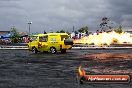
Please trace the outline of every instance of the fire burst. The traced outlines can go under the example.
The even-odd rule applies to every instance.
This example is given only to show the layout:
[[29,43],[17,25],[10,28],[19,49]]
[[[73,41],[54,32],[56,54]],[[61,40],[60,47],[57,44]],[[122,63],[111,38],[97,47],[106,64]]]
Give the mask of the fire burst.
[[103,45],[118,44],[132,44],[132,34],[123,32],[119,34],[120,33],[117,33],[114,31],[110,32],[97,33],[91,34],[87,37],[83,37],[80,39],[75,40],[74,43],[77,44],[77,43],[88,44],[90,45],[91,44],[100,46]]

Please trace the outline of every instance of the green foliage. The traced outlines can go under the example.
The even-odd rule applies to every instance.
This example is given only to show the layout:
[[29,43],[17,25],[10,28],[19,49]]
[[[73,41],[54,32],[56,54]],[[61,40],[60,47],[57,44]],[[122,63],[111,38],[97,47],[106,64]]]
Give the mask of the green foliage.
[[65,33],[65,31],[63,30],[61,30],[60,33]]
[[85,27],[81,27],[78,31],[79,32],[83,32],[81,33],[88,32],[88,27],[86,25]]
[[94,34],[91,32],[89,32],[89,34]]
[[19,38],[20,38],[20,34],[18,33],[16,28],[14,27],[12,27],[10,31],[14,34],[9,38],[11,39],[13,43],[17,43]]
[[115,32],[121,34],[123,31],[121,24],[117,29],[114,30]]
[[60,33],[60,31],[55,32],[58,33]]
[[56,33],[65,33],[65,31],[63,30],[59,30],[61,31],[57,31]]
[[11,32],[14,34],[10,37],[15,38],[19,38],[20,36],[20,34],[18,33],[16,28],[14,27],[12,27],[11,30]]

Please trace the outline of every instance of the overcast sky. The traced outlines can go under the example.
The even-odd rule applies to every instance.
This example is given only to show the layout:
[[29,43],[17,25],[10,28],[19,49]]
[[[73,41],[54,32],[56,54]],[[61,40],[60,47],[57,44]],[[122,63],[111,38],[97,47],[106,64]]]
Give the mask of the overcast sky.
[[108,17],[111,22],[111,23],[113,26],[118,25],[123,25],[124,28],[132,28],[132,0],[0,0],[0,31],[4,30],[8,30],[11,28],[9,27],[16,26],[19,32],[20,31],[27,31],[28,33],[28,22],[32,21],[31,28],[31,32],[43,32],[44,30],[47,31],[55,31],[60,29],[64,29],[66,31],[72,31],[73,24],[74,25],[76,30],[81,27],[84,26],[88,26],[90,31],[94,31],[98,28],[101,21],[102,17]]

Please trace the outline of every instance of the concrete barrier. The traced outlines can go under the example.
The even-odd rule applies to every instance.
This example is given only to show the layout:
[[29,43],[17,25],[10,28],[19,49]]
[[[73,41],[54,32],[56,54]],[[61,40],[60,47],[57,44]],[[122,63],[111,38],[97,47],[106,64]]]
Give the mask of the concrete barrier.
[[[132,47],[97,47],[93,46],[95,47],[82,46],[74,46],[70,49],[75,50],[85,50],[89,49],[87,50],[96,49],[132,49]],[[6,49],[4,50],[8,49],[6,50],[12,50],[10,49],[14,50],[12,49],[16,50],[14,49],[18,50],[16,49],[21,50],[28,50],[28,47],[26,46],[0,46],[0,50],[4,49],[2,50]]]
[[73,50],[84,50],[89,49],[87,50],[96,49],[132,49],[132,47],[72,47]]
[[28,49],[28,47],[26,46],[1,46],[0,49]]

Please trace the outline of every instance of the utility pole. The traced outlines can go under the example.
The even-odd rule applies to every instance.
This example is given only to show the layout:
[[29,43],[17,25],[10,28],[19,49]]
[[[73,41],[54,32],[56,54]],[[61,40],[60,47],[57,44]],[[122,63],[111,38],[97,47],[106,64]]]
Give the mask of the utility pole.
[[73,26],[73,33],[75,30],[74,31],[75,27]]
[[29,37],[30,35],[30,26],[32,23],[33,22],[28,22],[29,28]]

